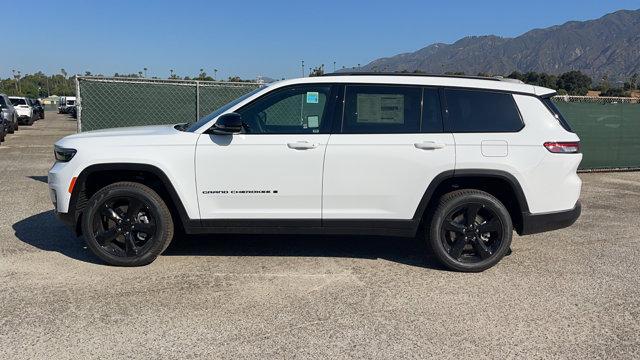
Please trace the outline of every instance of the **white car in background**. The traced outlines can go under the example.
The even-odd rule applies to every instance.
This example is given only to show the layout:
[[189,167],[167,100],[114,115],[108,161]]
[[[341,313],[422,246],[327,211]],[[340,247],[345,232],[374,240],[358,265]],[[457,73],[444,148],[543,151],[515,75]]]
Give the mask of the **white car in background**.
[[19,123],[25,125],[32,125],[36,119],[34,115],[34,108],[30,105],[30,101],[25,97],[20,97],[10,96],[9,98],[16,111],[18,118]]
[[70,109],[76,106],[76,97],[72,96],[67,96],[60,98],[59,106],[58,108],[58,112],[61,113],[65,114],[69,113]]

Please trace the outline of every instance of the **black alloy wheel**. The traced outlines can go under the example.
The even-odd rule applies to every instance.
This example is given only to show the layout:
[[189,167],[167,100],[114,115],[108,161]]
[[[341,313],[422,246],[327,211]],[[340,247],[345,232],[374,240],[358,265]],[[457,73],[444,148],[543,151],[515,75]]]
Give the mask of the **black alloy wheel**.
[[454,259],[458,261],[470,263],[477,263],[490,257],[499,249],[503,241],[502,226],[501,220],[493,210],[479,203],[467,203],[456,208],[448,213],[445,218],[445,222],[442,228],[440,239],[448,254]]
[[106,251],[116,256],[125,257],[132,257],[144,252],[152,242],[154,237],[158,231],[156,219],[157,214],[153,214],[149,206],[139,199],[134,197],[115,197],[103,201],[99,208],[99,212],[94,215],[93,229],[93,233],[100,246]]
[[436,256],[447,268],[458,271],[473,272],[483,271],[498,263],[509,251],[512,238],[513,226],[509,212],[499,200],[490,194],[483,191],[472,189],[452,191],[442,197],[430,223],[429,233],[429,243]]
[[119,182],[107,186],[97,192],[92,196],[83,212],[82,223],[82,231],[88,246],[98,257],[110,264],[120,266],[137,266],[149,264],[168,247],[173,236],[174,228],[171,213],[162,198],[152,189],[142,184],[133,182]]

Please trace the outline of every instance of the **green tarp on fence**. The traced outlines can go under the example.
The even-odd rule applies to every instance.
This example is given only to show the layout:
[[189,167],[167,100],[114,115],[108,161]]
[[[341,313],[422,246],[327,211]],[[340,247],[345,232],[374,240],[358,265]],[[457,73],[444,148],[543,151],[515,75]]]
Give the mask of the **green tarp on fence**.
[[79,85],[81,106],[80,121],[81,131],[87,131],[108,128],[157,124],[168,124],[186,122],[192,122],[234,99],[255,89],[259,84],[255,83],[230,83],[195,81],[175,81],[144,79],[96,78],[79,78]]
[[583,158],[580,168],[585,169],[618,168],[640,168],[640,103],[629,103],[603,102],[598,103],[588,102],[576,102],[556,101],[557,106],[581,139]]

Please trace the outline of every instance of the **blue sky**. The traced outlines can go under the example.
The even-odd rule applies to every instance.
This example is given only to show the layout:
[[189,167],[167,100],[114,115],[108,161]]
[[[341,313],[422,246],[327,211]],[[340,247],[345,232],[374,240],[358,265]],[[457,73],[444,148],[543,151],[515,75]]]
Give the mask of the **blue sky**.
[[[203,67],[208,74],[218,67],[218,78],[233,75],[251,78],[261,75],[277,78],[300,76],[300,60],[304,59],[307,66],[323,64],[331,71],[335,60],[337,67],[363,65],[376,58],[416,50],[434,42],[452,42],[464,36],[492,34],[509,37],[517,36],[531,29],[550,26],[568,21],[593,19],[615,10],[640,8],[640,0],[525,1],[406,1],[402,0],[340,1],[212,1],[98,1],[78,0],[50,1],[30,0],[28,8],[38,10],[24,15],[40,18],[30,24],[25,23],[23,16],[1,16],[5,39],[11,41],[11,48],[3,45],[0,55],[0,77],[9,77],[13,68],[25,74],[41,70],[49,74],[65,68],[69,74],[87,71],[105,74],[138,72],[147,67],[149,76],[167,77],[171,68],[182,76],[193,76]],[[11,4],[5,4],[4,10],[11,9]]]

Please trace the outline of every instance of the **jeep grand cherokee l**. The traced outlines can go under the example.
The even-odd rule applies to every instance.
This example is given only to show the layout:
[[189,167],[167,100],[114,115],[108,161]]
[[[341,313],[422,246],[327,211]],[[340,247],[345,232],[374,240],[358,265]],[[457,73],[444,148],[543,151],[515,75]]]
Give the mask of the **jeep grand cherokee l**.
[[176,226],[188,233],[246,233],[363,234],[413,237],[422,233],[436,256],[446,267],[460,271],[481,271],[495,265],[509,251],[513,230],[522,235],[568,227],[579,217],[581,181],[575,172],[582,158],[577,137],[550,100],[554,90],[489,78],[363,74],[336,74],[327,76],[282,81],[258,89],[226,105],[195,123],[102,130],[66,136],[55,144],[56,161],[49,173],[50,192],[57,214],[85,238],[90,249],[107,263],[124,266],[144,265],[153,261],[170,243]]

